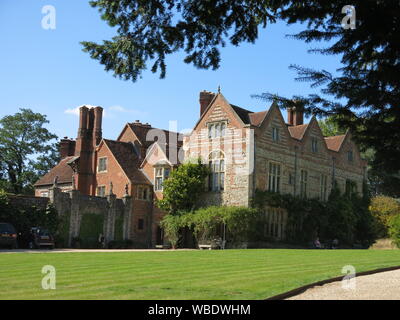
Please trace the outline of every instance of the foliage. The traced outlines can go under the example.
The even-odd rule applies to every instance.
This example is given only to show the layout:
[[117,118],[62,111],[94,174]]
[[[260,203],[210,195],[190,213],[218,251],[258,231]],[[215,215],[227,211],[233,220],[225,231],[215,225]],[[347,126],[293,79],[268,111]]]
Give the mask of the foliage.
[[180,238],[180,230],[185,226],[182,224],[182,220],[181,215],[177,215],[167,214],[163,219],[160,224],[164,231],[165,236],[166,236],[171,244],[172,248],[176,248]]
[[368,209],[369,199],[366,189],[363,197],[356,195],[341,195],[336,183],[327,201],[325,202],[314,199],[305,199],[287,194],[282,195],[277,193],[257,190],[253,202],[253,206],[261,211],[267,205],[273,207],[278,207],[286,209],[288,213],[288,217],[286,231],[286,237],[289,242],[304,244],[313,240],[318,237],[325,241],[337,238],[342,243],[351,245],[357,242],[367,248],[375,239],[375,234],[373,230],[373,219]]
[[313,93],[307,96],[296,95],[290,98],[268,93],[258,96],[264,99],[276,100],[281,107],[295,106],[308,112],[323,115],[339,114],[341,126],[352,130],[358,142],[368,146],[373,146],[377,153],[375,163],[384,166],[388,172],[399,172],[400,164],[397,160],[400,156],[399,139],[400,115],[398,105],[400,98],[398,71],[400,67],[398,43],[400,5],[399,1],[363,0],[353,0],[352,4],[356,10],[356,29],[344,29],[341,23],[344,17],[342,10],[348,1],[291,0],[256,1],[252,0],[219,0],[215,1],[203,0],[160,1],[156,0],[92,0],[91,5],[99,10],[102,19],[117,30],[117,36],[100,44],[92,42],[82,42],[85,51],[105,66],[106,71],[112,70],[115,76],[136,81],[148,64],[152,62],[151,72],[161,71],[161,78],[166,74],[166,56],[182,50],[186,53],[184,61],[202,69],[217,69],[220,64],[220,49],[228,42],[237,47],[244,42],[254,43],[257,39],[259,28],[265,28],[267,24],[282,20],[289,24],[303,23],[305,29],[292,37],[307,42],[326,42],[327,48],[310,49],[310,52],[328,55],[340,55],[343,67],[333,73],[326,70],[315,70],[295,65],[290,67],[298,72],[297,80],[311,82],[311,88],[321,88],[321,94]]
[[80,240],[80,244],[82,248],[98,248],[100,244],[98,240],[100,234],[103,234],[104,217],[100,214],[86,213],[82,215],[79,234]]
[[323,135],[327,137],[330,136],[342,135],[346,133],[346,129],[340,127],[337,118],[339,117],[331,116],[324,119],[318,121],[320,127]]
[[205,180],[208,175],[209,171],[207,167],[203,165],[199,159],[196,164],[190,162],[182,164],[171,172],[169,178],[164,181],[163,188],[163,199],[157,202],[157,206],[171,214],[177,214],[181,211],[186,211],[193,210],[197,202],[199,197],[205,190]]
[[57,212],[53,206],[49,205],[44,209],[37,208],[36,206],[24,207],[15,206],[11,205],[8,196],[4,191],[0,191],[0,222],[4,222],[11,223],[15,228],[18,233],[20,233],[19,238],[20,246],[25,247],[27,243],[30,230],[33,227],[40,227],[48,229],[53,235],[57,236],[59,224],[60,223]]
[[218,69],[220,61],[220,53],[218,47],[225,46],[227,41],[236,46],[243,42],[253,42],[257,39],[259,24],[265,27],[268,22],[276,21],[271,13],[274,11],[269,1],[201,1],[181,0],[177,1],[139,0],[126,1],[122,0],[97,0],[89,2],[92,6],[98,9],[103,20],[107,21],[110,26],[117,28],[117,36],[100,44],[92,42],[82,42],[85,51],[105,66],[106,71],[112,70],[115,76],[128,80],[136,81],[148,64],[152,62],[151,71],[155,73],[160,70],[160,77],[164,78],[166,74],[166,56],[184,49],[185,55],[184,62],[193,64],[196,68],[207,69]]
[[391,219],[395,216],[400,215],[400,203],[393,198],[385,196],[378,196],[373,198],[372,197],[370,208],[371,213],[375,218],[377,222],[377,226],[378,232],[379,237],[384,237],[388,235],[388,231],[390,224]]
[[291,97],[283,97],[277,94],[266,93],[258,96],[263,99],[276,101],[280,107],[295,107],[317,115],[325,116],[335,114],[338,118],[340,127],[349,128],[357,142],[363,146],[373,147],[376,152],[373,166],[384,168],[386,172],[399,174],[400,168],[400,149],[399,145],[400,135],[400,112],[397,104],[400,99],[400,80],[396,75],[400,67],[398,40],[400,25],[397,20],[400,13],[400,3],[396,1],[384,1],[376,0],[370,1],[356,0],[351,3],[355,7],[357,20],[355,28],[346,30],[340,25],[343,18],[342,8],[347,5],[346,1],[333,1],[304,0],[300,1],[284,1],[289,5],[280,11],[280,18],[290,23],[307,22],[307,28],[292,37],[307,42],[325,42],[327,47],[309,50],[313,53],[328,55],[340,55],[343,66],[334,73],[327,70],[316,70],[296,65],[289,67],[297,72],[297,81],[310,82],[313,89],[321,88],[319,93],[312,93],[307,96],[295,95]]
[[391,217],[389,227],[389,233],[391,238],[398,248],[400,248],[400,214],[398,214],[396,215]]
[[0,121],[0,171],[1,187],[5,188],[9,191],[16,194],[25,193],[29,193],[33,191],[33,184],[41,176],[56,164],[58,151],[54,141],[57,137],[49,131],[43,126],[49,122],[43,114],[35,113],[29,109],[21,109],[16,114],[3,117]]
[[247,241],[255,235],[260,224],[258,224],[261,216],[258,210],[244,207],[224,207],[210,206],[212,207],[201,208],[192,212],[181,213],[180,215],[166,215],[163,219],[161,224],[168,239],[174,248],[177,246],[183,227],[193,231],[198,243],[210,242],[212,240],[218,238],[224,239],[224,225],[225,227],[225,239],[233,243]]
[[118,215],[115,220],[115,229],[114,233],[115,235],[115,240],[119,241],[123,241],[123,227],[124,219],[122,215]]

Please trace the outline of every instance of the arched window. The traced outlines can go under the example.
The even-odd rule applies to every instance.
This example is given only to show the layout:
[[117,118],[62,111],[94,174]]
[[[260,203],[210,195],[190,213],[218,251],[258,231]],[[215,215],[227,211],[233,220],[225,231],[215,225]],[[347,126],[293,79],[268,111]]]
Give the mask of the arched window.
[[209,154],[209,160],[210,173],[209,178],[209,190],[212,191],[219,191],[224,190],[225,172],[225,167],[224,154],[220,151],[215,151]]

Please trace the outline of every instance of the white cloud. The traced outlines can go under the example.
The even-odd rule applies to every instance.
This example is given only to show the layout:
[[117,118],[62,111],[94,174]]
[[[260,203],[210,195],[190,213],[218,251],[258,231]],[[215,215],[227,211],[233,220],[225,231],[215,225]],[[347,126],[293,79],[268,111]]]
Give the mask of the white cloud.
[[[109,107],[103,111],[103,116],[106,117],[112,116],[112,113],[125,113],[133,115],[142,116],[146,115],[148,113],[139,110],[131,109],[127,109],[119,105],[116,105]],[[69,114],[77,116],[79,116],[80,112],[79,109],[83,106],[85,106],[89,108],[93,108],[96,106],[88,105],[82,105],[75,108],[70,108],[65,110],[64,112],[65,114]]]
[[74,108],[67,109],[63,112],[66,114],[70,114],[74,115],[79,116],[79,108],[81,107],[78,107]]
[[127,109],[119,105],[115,105],[110,107],[109,106],[108,110],[111,111],[115,112],[126,113],[138,115],[145,115],[146,113],[139,110],[131,109]]

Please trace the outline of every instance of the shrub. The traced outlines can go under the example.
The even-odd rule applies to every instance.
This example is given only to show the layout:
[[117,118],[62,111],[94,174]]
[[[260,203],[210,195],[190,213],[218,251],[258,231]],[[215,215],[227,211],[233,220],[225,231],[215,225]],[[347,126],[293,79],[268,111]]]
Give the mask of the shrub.
[[400,214],[400,203],[393,198],[385,196],[379,196],[372,198],[370,208],[372,214],[376,221],[376,226],[377,232],[379,237],[384,237],[388,235],[388,230],[390,226],[390,222],[393,216]]
[[389,233],[391,238],[398,248],[400,248],[400,214],[397,214],[390,219],[389,226]]

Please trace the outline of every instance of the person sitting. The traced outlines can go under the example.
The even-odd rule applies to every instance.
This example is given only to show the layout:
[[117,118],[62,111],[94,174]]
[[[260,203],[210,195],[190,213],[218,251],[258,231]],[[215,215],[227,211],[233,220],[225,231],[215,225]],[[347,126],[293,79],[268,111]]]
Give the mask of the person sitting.
[[319,240],[319,238],[316,238],[314,242],[314,247],[317,249],[321,249],[321,244]]

